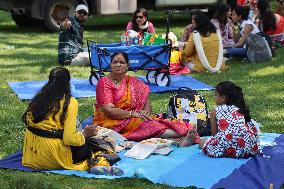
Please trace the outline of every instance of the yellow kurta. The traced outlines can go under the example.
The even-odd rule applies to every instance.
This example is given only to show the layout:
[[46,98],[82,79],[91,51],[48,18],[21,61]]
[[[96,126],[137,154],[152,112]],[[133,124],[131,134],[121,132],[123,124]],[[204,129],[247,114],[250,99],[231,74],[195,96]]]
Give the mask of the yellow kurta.
[[81,133],[76,130],[76,121],[78,110],[78,103],[75,98],[71,97],[70,102],[66,115],[66,119],[63,126],[60,122],[60,115],[62,114],[63,104],[63,100],[61,100],[61,109],[57,115],[55,116],[55,120],[52,119],[53,113],[49,114],[46,119],[38,123],[33,123],[33,118],[30,112],[27,115],[27,122],[29,126],[45,130],[53,130],[64,129],[63,140],[59,139],[41,137],[33,134],[33,133],[26,129],[24,140],[23,155],[22,164],[33,168],[42,169],[61,169],[84,170],[88,170],[87,161],[82,162],[77,164],[72,164],[72,155],[70,145],[75,146],[82,146],[85,142],[85,138]]
[[[217,62],[219,51],[219,42],[218,38],[217,33],[211,33],[210,36],[206,37],[201,36],[201,40],[203,47],[205,55],[206,56],[210,66],[215,67]],[[182,52],[182,56],[183,62],[190,62],[194,64],[193,71],[200,72],[204,72],[207,70],[201,63],[196,50],[193,39],[193,35],[190,35],[190,36],[186,44],[185,48]],[[220,70],[224,70],[225,68],[225,64],[224,59],[221,67]]]

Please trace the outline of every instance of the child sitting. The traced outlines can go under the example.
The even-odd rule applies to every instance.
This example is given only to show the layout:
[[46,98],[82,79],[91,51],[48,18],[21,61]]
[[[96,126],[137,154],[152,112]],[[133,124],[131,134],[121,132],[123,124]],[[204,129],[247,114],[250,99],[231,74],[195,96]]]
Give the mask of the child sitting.
[[205,140],[206,139],[201,140],[199,144],[205,154],[211,157],[222,157],[241,158],[245,158],[254,155],[259,152],[259,139],[257,129],[257,127],[252,123],[249,110],[246,106],[244,99],[244,95],[241,88],[233,83],[229,81],[225,81],[218,84],[216,88],[216,94],[215,99],[217,106],[212,110],[210,118],[211,125],[212,131],[212,138]]

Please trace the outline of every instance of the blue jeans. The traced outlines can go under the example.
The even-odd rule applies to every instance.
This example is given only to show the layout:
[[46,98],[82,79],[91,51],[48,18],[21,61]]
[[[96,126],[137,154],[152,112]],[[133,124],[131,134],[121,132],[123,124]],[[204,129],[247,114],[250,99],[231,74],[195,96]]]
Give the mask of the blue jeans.
[[245,48],[227,48],[226,50],[225,57],[229,58],[232,57],[247,58],[247,49]]

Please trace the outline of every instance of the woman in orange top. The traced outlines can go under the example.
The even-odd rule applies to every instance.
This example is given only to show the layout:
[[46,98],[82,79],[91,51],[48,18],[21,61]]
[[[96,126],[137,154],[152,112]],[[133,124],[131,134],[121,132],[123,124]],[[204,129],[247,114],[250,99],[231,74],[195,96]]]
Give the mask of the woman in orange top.
[[270,8],[270,4],[268,0],[258,0],[257,6],[259,10],[259,28],[265,33],[271,37],[272,41],[277,40],[281,40],[283,39],[284,31],[284,17],[278,14],[272,12]]

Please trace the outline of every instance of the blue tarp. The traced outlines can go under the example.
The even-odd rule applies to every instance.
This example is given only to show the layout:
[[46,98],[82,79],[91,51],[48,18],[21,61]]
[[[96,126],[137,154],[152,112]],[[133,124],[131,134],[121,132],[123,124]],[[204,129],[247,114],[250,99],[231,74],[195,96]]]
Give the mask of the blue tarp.
[[[166,87],[158,86],[153,84],[149,84],[146,80],[145,77],[141,76],[140,79],[150,86],[151,92],[156,93],[166,92],[171,91],[177,90],[180,87],[188,87],[194,90],[212,90],[215,88],[202,82],[197,80],[190,76],[171,76],[172,80],[170,86]],[[34,96],[42,87],[47,81],[25,81],[23,82],[8,82],[9,85],[21,100],[28,100],[33,98]],[[90,84],[88,80],[86,79],[71,79],[71,88],[72,94],[75,98],[90,97],[95,97],[96,93],[96,86]]]
[[[124,170],[125,175],[121,177],[109,176],[101,176],[90,174],[86,171],[60,170],[47,171],[59,174],[72,175],[88,178],[105,178],[110,179],[128,177],[136,177],[145,178],[155,183],[164,184],[172,186],[184,187],[193,186],[204,188],[236,188],[249,189],[270,188],[266,186],[273,182],[274,188],[279,188],[284,181],[284,135],[282,135],[271,133],[264,133],[262,136],[264,142],[271,142],[275,140],[276,144],[275,146],[264,147],[264,153],[271,156],[271,158],[265,158],[259,155],[255,157],[246,159],[216,158],[210,158],[200,153],[198,145],[182,148],[173,147],[174,149],[168,156],[152,155],[144,160],[137,160],[125,157],[124,156],[124,151],[119,154],[122,159],[115,166],[119,167]],[[21,159],[22,155],[20,151],[19,153],[7,157],[0,161],[0,167],[5,168],[16,169],[26,171],[31,171],[31,169],[21,165]],[[37,171],[41,170],[33,170]]]

